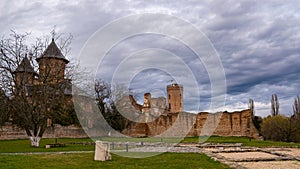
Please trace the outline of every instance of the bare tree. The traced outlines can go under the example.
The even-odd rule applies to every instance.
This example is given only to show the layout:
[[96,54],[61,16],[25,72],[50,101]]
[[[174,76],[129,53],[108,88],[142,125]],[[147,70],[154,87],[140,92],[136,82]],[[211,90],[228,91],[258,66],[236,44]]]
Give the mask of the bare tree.
[[105,109],[106,101],[110,101],[109,100],[111,96],[111,88],[109,84],[104,81],[100,79],[99,79],[95,81],[95,92],[98,105],[99,109],[102,114],[105,113]]
[[[62,110],[70,109],[69,104],[71,107],[70,98],[70,80],[65,78],[65,66],[61,63],[68,63],[61,51],[69,52],[69,50],[64,48],[69,48],[70,42],[72,38],[70,35],[68,37],[64,38],[59,35],[58,36],[62,42],[62,49],[56,50],[57,47],[54,41],[55,33],[53,34],[51,43],[49,46],[49,37],[39,38],[32,44],[29,46],[26,42],[26,38],[31,35],[29,33],[19,34],[13,31],[12,32],[9,38],[2,38],[0,42],[0,73],[1,77],[0,86],[4,91],[5,93],[9,93],[11,96],[10,102],[13,121],[15,123],[21,127],[24,128],[31,141],[31,146],[39,146],[39,142],[42,137],[47,126],[47,120],[51,119],[57,122],[61,119],[56,115],[64,115],[66,112]],[[48,62],[41,56],[48,54],[47,50],[59,56],[58,60]],[[36,59],[38,63],[35,62]]]
[[1,102],[0,107],[0,126],[1,126],[8,120],[9,116],[9,108],[10,110],[9,106],[10,108],[9,104],[9,100],[3,91],[0,88],[0,104]]
[[[119,86],[114,86],[115,88],[113,94],[111,89],[112,87],[111,85],[100,79],[97,79],[95,83],[95,90],[97,103],[100,110],[100,111],[107,122],[112,128],[116,130],[121,131],[125,128],[126,122],[126,118],[122,116],[118,110],[116,104],[120,99],[120,98],[124,97],[124,90]],[[129,98],[128,94],[127,97]]]
[[254,117],[254,103],[253,99],[249,99],[249,101],[248,106],[250,110],[252,113],[252,117]]
[[291,118],[292,123],[296,126],[297,130],[297,132],[295,136],[294,135],[294,140],[298,142],[300,141],[300,96],[297,96],[294,101],[293,110],[293,116]]
[[272,116],[275,116],[279,114],[279,103],[278,98],[276,94],[273,94],[271,100],[271,112]]
[[294,115],[295,116],[300,117],[300,96],[297,96],[294,101],[293,111]]

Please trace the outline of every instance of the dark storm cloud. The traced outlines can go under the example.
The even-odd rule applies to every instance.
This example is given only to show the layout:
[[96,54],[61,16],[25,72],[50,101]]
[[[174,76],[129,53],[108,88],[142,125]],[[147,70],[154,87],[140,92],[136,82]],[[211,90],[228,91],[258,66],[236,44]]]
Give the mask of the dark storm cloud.
[[[46,34],[56,25],[57,31],[73,34],[72,52],[69,57],[77,57],[84,44],[93,33],[106,24],[120,17],[147,12],[173,15],[186,20],[205,33],[219,54],[226,74],[227,82],[227,105],[219,109],[233,110],[247,108],[248,98],[253,98],[256,104],[257,114],[262,115],[269,113],[269,107],[270,97],[273,93],[277,93],[281,102],[282,111],[286,114],[291,113],[292,100],[299,93],[300,83],[300,12],[300,6],[298,1],[254,1],[250,0],[238,1],[149,1],[119,1],[115,0],[107,1],[98,1],[94,0],[84,1],[62,1],[56,0],[44,2],[34,1],[0,1],[0,31],[7,36],[11,28],[20,32],[30,32],[34,35],[39,36]],[[177,40],[158,37],[149,36],[145,38],[136,38],[132,41],[128,40],[122,42],[112,50],[109,56],[114,58],[116,62],[105,62],[107,72],[114,70],[119,58],[125,57],[138,49],[153,47],[165,49],[180,57],[199,77],[197,81],[200,87],[201,99],[201,110],[207,110],[210,102],[211,92],[211,85],[209,77],[203,64],[195,59],[194,53],[179,42],[171,42]],[[139,77],[142,83],[133,83],[138,92],[146,85],[151,83],[154,77],[162,78],[163,82],[156,81],[156,87],[166,84],[170,77],[145,71],[143,75]],[[185,90],[187,98],[185,105],[186,110],[192,110],[195,97],[193,89],[186,86]],[[101,78],[106,78],[106,72]],[[143,61],[137,60],[137,64]]]
[[[232,95],[240,99],[244,92],[249,94],[245,97],[255,97],[261,93],[266,87],[272,90],[264,94],[269,97],[273,93],[277,93],[284,99],[293,97],[299,93],[299,81],[297,77],[300,75],[299,46],[300,44],[299,39],[300,35],[299,14],[297,10],[300,5],[292,6],[292,3],[284,3],[280,5],[277,2],[274,6],[270,1],[269,3],[248,4],[248,8],[243,8],[243,3],[235,5],[233,8],[226,8],[226,4],[214,11],[219,11],[206,29],[209,33],[208,35],[214,45],[221,56],[226,73],[229,99]],[[291,89],[285,91],[293,85],[298,86]],[[264,101],[259,97],[257,101]],[[264,86],[262,89],[255,86]],[[238,9],[234,7],[239,6],[241,7]],[[289,107],[287,111],[292,111]]]

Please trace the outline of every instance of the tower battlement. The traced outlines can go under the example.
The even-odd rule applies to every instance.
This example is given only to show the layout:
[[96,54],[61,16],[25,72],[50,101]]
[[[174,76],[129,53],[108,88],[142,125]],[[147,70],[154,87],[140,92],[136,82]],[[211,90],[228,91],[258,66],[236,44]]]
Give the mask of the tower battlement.
[[184,108],[183,93],[183,86],[178,84],[174,83],[175,84],[167,85],[168,103],[168,110],[173,113],[178,112],[182,112]]

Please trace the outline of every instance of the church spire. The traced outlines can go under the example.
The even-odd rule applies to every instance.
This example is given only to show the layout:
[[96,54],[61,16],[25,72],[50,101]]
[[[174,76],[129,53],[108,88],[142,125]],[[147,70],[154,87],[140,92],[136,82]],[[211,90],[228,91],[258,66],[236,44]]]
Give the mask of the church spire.
[[14,72],[15,73],[21,72],[30,73],[34,73],[35,75],[36,71],[35,73],[34,69],[30,63],[29,59],[28,59],[26,54],[23,60],[22,60],[20,64],[16,69]]
[[51,42],[44,52],[40,57],[36,59],[39,63],[40,59],[45,58],[52,58],[59,59],[63,60],[66,64],[69,62],[64,56],[61,52],[61,51],[56,44],[53,37],[52,36],[52,40]]

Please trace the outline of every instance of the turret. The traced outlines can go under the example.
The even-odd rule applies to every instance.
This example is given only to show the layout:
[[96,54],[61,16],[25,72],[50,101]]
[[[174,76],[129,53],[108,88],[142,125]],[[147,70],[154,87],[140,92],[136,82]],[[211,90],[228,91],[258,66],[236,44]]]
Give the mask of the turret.
[[34,70],[34,69],[30,63],[26,55],[23,60],[22,60],[20,64],[13,73],[14,73],[15,77],[15,82],[17,86],[23,86],[28,84],[32,85],[34,82],[34,80],[36,73]]
[[175,83],[167,86],[168,102],[168,109],[171,113],[182,112],[183,110],[183,86]]
[[70,63],[69,62],[64,56],[61,52],[61,51],[57,46],[53,38],[52,41],[41,56],[40,57],[36,59],[39,65],[39,79],[41,83],[48,83],[46,82],[55,83],[62,82],[64,79],[66,64]]

